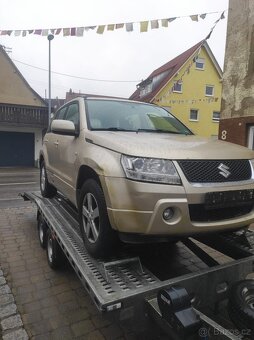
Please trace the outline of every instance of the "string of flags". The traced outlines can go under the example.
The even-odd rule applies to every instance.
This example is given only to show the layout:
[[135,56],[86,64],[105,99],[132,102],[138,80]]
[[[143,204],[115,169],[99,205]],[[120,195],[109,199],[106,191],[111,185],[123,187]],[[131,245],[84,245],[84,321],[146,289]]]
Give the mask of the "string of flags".
[[[193,21],[197,22],[200,20],[204,20],[208,14],[220,13],[218,12],[209,12],[207,13],[197,14],[186,16],[180,16],[168,18],[151,20],[136,22],[121,23],[111,24],[92,26],[74,27],[64,28],[35,29],[5,30],[0,30],[0,36],[13,36],[17,37],[20,36],[24,37],[30,35],[48,36],[49,34],[58,35],[62,35],[65,37],[71,36],[82,37],[85,32],[94,31],[98,34],[102,34],[106,31],[113,31],[124,28],[128,32],[134,31],[135,24],[138,24],[140,33],[146,32],[150,29],[158,29],[162,27],[167,28],[171,22],[175,21],[176,19],[189,17]],[[213,30],[216,25],[220,20],[225,18],[224,10],[220,17],[217,21],[212,29]],[[210,34],[213,32],[211,30]]]

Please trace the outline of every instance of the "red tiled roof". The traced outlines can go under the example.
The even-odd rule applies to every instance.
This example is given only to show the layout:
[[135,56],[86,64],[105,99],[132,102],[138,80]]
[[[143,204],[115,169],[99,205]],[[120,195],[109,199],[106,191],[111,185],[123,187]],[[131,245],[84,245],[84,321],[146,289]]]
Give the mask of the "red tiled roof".
[[202,40],[202,41],[198,43],[192,47],[176,57],[160,67],[152,72],[147,79],[152,78],[161,74],[167,71],[169,71],[168,72],[165,77],[161,80],[153,90],[153,91],[149,93],[141,98],[140,99],[139,93],[140,95],[140,91],[138,88],[130,97],[130,99],[135,100],[139,100],[147,102],[150,102],[159,91],[180,69],[187,60],[204,44],[205,40]]

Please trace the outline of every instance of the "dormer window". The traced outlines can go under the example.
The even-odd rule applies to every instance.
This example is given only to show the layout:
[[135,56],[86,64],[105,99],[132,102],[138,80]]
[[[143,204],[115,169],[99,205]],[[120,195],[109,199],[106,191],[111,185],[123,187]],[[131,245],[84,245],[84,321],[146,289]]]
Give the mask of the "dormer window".
[[204,70],[205,59],[201,58],[197,58],[195,61],[196,67],[196,69],[200,70]]
[[151,91],[152,93],[152,82],[148,84],[144,87],[140,89],[140,97],[142,97],[150,93]]

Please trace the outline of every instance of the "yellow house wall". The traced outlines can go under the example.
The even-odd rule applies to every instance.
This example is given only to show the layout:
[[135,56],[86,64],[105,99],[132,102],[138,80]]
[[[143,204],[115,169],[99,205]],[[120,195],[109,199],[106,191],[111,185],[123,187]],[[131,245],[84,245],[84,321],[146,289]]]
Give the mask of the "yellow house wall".
[[17,72],[16,70],[7,58],[4,53],[0,49],[0,103],[10,104],[27,105],[45,107],[45,103],[31,90]]
[[[205,65],[204,70],[198,70],[190,58],[177,75],[157,94],[153,101],[156,104],[160,106],[169,107],[171,112],[196,134],[201,136],[210,137],[218,136],[218,132],[219,122],[213,121],[212,116],[214,111],[220,112],[221,108],[221,97],[222,85],[218,74],[209,56],[203,47],[200,52],[199,57],[205,59]],[[174,92],[170,93],[174,82],[181,78],[182,76],[182,93],[178,93]],[[205,85],[214,85],[214,93],[213,97],[205,95]],[[189,119],[190,113],[190,109],[198,109],[198,121],[192,121]],[[189,64],[192,64],[188,73],[186,71]]]

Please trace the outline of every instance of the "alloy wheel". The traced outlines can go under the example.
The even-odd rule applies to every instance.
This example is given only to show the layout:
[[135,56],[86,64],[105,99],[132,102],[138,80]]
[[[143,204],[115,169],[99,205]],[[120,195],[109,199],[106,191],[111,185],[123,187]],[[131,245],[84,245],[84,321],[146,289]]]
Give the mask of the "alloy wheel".
[[89,242],[94,243],[96,242],[99,236],[100,229],[99,212],[98,204],[93,194],[89,193],[87,193],[84,197],[82,208],[82,212],[83,226],[86,236],[89,241]]

